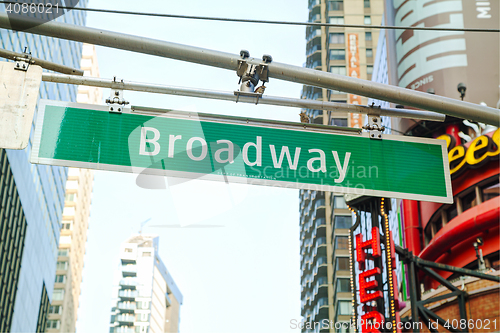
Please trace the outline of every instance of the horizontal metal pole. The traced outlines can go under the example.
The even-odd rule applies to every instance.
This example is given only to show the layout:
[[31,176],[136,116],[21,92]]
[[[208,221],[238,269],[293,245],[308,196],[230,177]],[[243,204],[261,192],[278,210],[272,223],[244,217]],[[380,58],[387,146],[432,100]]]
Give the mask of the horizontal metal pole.
[[[286,64],[271,62],[268,68],[269,77],[303,84],[341,91],[391,102],[421,109],[433,111],[456,117],[477,121],[498,126],[500,121],[500,111],[497,109],[440,96],[384,84]],[[37,19],[0,13],[0,28],[12,29],[11,22],[20,29],[26,28],[31,33],[93,44],[174,59],[237,71],[239,55],[206,49],[115,32],[51,21],[45,22]],[[260,64],[261,60],[247,57],[246,61],[251,64]],[[40,24],[33,27],[34,23]]]
[[347,133],[352,134],[362,134],[362,128],[356,128],[305,123],[285,121],[264,119],[243,117],[204,113],[184,111],[174,110],[132,105],[130,111],[143,114],[156,114],[160,113],[169,117],[192,119],[197,119],[207,121],[222,121],[228,123],[254,125],[284,129],[307,129],[325,133],[334,133],[343,134]]
[[125,90],[174,95],[202,98],[224,100],[236,102],[273,105],[302,108],[332,111],[333,112],[345,112],[396,117],[436,121],[444,121],[445,116],[438,113],[426,111],[410,110],[390,108],[382,108],[351,104],[319,101],[304,99],[297,99],[264,95],[258,99],[254,97],[240,96],[238,97],[232,92],[217,91],[153,84],[125,81],[116,82],[111,79],[65,75],[50,73],[43,73],[42,80],[46,82],[52,82],[91,86],[105,88],[117,88]]
[[[30,58],[30,64],[38,65],[45,69],[65,74],[77,75],[82,76],[84,75],[84,71],[70,67],[58,64],[41,59],[33,57]],[[0,49],[0,57],[16,61],[21,60],[26,60],[26,54],[20,53],[15,52],[3,49]]]

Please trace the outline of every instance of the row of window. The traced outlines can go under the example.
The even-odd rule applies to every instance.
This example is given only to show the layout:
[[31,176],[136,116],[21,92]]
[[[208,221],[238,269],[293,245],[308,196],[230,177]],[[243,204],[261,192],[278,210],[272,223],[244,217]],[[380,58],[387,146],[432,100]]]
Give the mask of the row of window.
[[54,289],[52,297],[52,301],[56,301],[63,300],[64,296],[64,289]]
[[[328,10],[331,11],[335,11],[344,10],[344,1],[342,0],[335,0],[331,1],[328,1]],[[370,0],[364,0],[364,8],[370,8]]]
[[430,241],[436,234],[440,230],[451,220],[464,212],[484,202],[494,198],[500,196],[500,185],[498,177],[495,180],[479,184],[469,190],[469,191],[454,198],[454,205],[445,206],[439,211],[435,215],[433,219],[427,225],[424,232],[425,236],[425,245],[427,246]]
[[[346,50],[344,49],[330,49],[329,52],[329,59],[335,61],[341,60],[345,60],[346,56]],[[366,57],[368,58],[372,58],[373,56],[373,51],[371,48],[367,48],[366,51]]]
[[54,320],[48,319],[47,322],[46,328],[49,329],[59,329],[60,327],[60,320]]
[[[343,33],[330,33],[329,36],[329,43],[332,44],[345,44],[345,34]],[[370,32],[365,32],[365,41],[372,41],[372,33]]]
[[[344,17],[342,16],[329,16],[328,19],[328,23],[335,24],[344,24]],[[372,21],[370,16],[364,16],[364,24],[367,25],[371,25]]]
[[65,283],[66,279],[66,275],[56,275],[55,282],[56,283]]
[[58,261],[56,265],[56,270],[67,270],[68,268],[68,262],[66,261]]
[[49,309],[49,314],[62,314],[62,306],[60,305],[51,305]]
[[[336,74],[343,75],[347,75],[347,71],[345,66],[330,66],[330,72]],[[373,66],[371,65],[367,65],[366,70],[367,75],[372,75],[373,73]]]

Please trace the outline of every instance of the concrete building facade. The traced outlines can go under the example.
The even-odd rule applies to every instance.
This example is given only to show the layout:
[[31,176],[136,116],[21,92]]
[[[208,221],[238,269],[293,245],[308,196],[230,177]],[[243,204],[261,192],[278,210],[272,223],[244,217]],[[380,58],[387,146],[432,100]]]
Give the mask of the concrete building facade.
[[175,333],[179,332],[180,308],[183,300],[182,295],[158,254],[159,237],[155,235],[147,235],[139,234],[131,237],[121,246],[120,255],[120,265],[116,275],[116,283],[111,311],[110,328],[110,333]]

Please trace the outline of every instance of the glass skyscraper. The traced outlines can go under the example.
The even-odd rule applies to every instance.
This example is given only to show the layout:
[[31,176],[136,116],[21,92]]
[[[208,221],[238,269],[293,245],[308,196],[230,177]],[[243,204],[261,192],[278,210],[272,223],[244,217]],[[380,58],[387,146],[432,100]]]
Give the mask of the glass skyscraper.
[[[0,332],[37,332],[45,330],[47,313],[53,292],[61,222],[65,193],[65,184],[67,177],[67,168],[29,164],[29,156],[31,151],[36,115],[35,111],[29,143],[25,150],[0,150],[0,252],[0,272],[2,279],[0,283]],[[0,48],[22,53],[25,47],[36,57],[79,69],[82,50],[82,44],[79,43],[26,33],[0,29]],[[41,83],[39,98],[76,102],[77,86],[49,83]],[[70,11],[56,20],[72,24],[85,25],[86,14],[82,11]],[[78,6],[86,6],[87,0],[81,0]],[[0,5],[0,11],[5,11],[5,7]]]

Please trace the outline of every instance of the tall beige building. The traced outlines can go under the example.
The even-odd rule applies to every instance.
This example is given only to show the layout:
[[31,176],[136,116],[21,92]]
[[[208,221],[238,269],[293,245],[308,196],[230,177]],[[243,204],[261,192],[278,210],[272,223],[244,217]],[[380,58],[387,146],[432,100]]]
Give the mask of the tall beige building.
[[[352,313],[350,280],[348,232],[353,223],[351,215],[342,195],[322,191],[300,190],[300,222],[301,230],[300,237],[301,265],[301,313],[304,322],[308,323],[301,332],[349,332],[349,328],[340,324],[349,322]],[[383,0],[309,0],[309,21],[319,23],[367,25],[365,28],[329,27],[307,27],[306,32],[306,67],[352,77],[370,80],[373,69],[373,63],[376,52],[379,30],[370,28],[370,25],[381,25],[383,10]],[[328,125],[358,127],[363,126],[362,119],[359,115],[308,109],[304,110],[309,116],[311,122]],[[336,91],[308,86],[304,86],[301,98],[352,104],[367,104],[367,98]]]
[[[75,332],[79,302],[80,288],[82,279],[83,263],[89,218],[93,184],[93,171],[87,169],[69,168],[66,185],[65,206],[63,212],[62,228],[60,235],[58,256],[56,270],[56,276],[51,305],[49,309],[46,332]],[[81,67],[87,76],[99,77],[95,47],[88,44],[83,44]],[[79,86],[77,101],[81,103],[91,103],[95,104],[103,102],[101,89]]]

